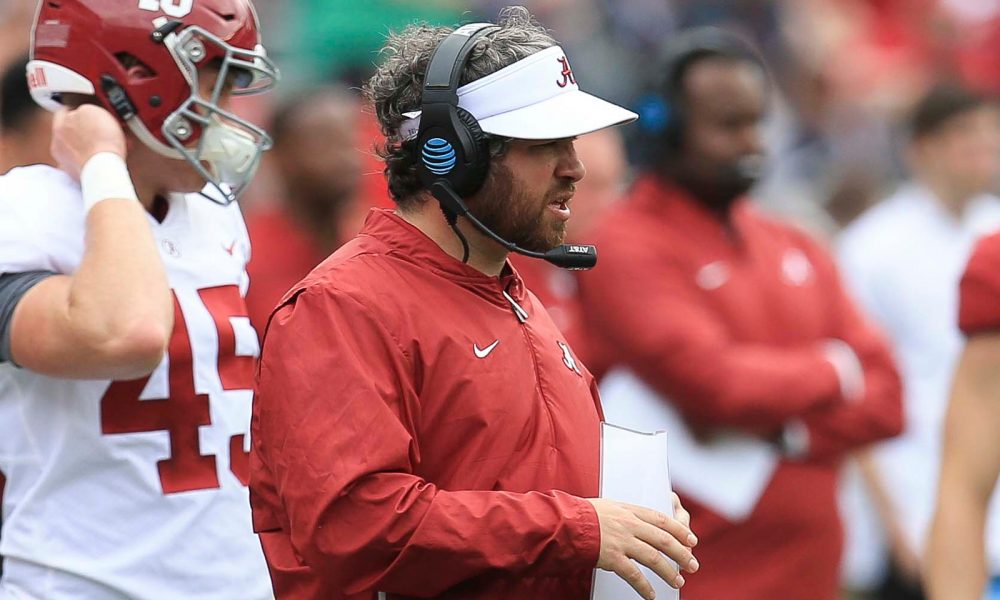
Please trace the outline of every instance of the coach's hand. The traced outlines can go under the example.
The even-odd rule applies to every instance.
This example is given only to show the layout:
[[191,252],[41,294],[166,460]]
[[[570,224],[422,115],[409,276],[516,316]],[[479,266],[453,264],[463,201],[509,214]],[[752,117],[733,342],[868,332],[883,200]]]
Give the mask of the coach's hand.
[[102,152],[111,152],[126,158],[126,139],[122,128],[114,116],[103,108],[93,105],[83,105],[77,108],[60,110],[54,116],[52,130],[51,153],[60,168],[78,179],[83,165],[93,156]]
[[675,519],[648,508],[605,499],[588,499],[594,507],[600,524],[601,544],[597,567],[615,573],[627,582],[644,598],[654,598],[653,588],[633,560],[649,568],[668,584],[679,589],[684,583],[684,579],[666,558],[672,559],[684,570],[690,573],[696,572],[700,566],[690,550],[698,541],[689,528],[689,515],[680,505],[679,499],[674,494]]
[[682,523],[686,527],[690,529],[690,515],[686,509],[682,505],[679,497],[676,493],[672,492],[674,514],[674,518]]

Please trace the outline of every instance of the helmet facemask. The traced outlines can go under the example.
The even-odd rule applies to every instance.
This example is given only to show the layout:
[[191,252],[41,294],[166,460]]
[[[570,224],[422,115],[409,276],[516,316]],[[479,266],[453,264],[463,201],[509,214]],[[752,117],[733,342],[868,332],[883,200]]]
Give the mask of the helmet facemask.
[[[164,144],[149,132],[140,119],[128,119],[128,126],[146,145],[166,157],[186,160],[219,194],[209,193],[203,195],[216,202],[226,204],[235,200],[255,174],[263,152],[272,147],[272,139],[262,128],[221,107],[220,102],[230,86],[232,95],[247,95],[265,92],[274,86],[279,76],[276,66],[267,58],[265,50],[259,45],[252,51],[230,45],[212,33],[198,26],[189,26],[179,33],[169,33],[163,36],[163,42],[191,87],[191,95],[163,121],[161,133],[169,145]],[[202,97],[201,78],[205,76],[203,69],[210,65],[218,65],[218,73],[209,98]],[[169,28],[171,23],[163,19],[160,31]]]

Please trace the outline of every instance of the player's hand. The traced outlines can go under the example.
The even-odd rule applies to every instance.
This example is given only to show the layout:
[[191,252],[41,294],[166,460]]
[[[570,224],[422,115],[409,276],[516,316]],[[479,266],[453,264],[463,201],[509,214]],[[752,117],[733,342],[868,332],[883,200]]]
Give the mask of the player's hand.
[[126,142],[123,130],[116,118],[103,108],[93,105],[83,105],[72,110],[66,109],[58,111],[54,116],[52,130],[51,153],[60,168],[78,179],[83,166],[91,157],[102,152],[111,152],[126,158]]
[[601,544],[597,567],[615,573],[627,582],[644,598],[652,598],[654,593],[652,586],[633,561],[640,563],[653,571],[671,587],[680,588],[684,583],[684,579],[667,558],[673,559],[686,572],[693,573],[700,567],[691,550],[698,541],[683,519],[690,520],[675,495],[675,510],[679,509],[679,518],[675,519],[657,511],[643,507],[605,499],[589,499],[597,514],[600,526]]

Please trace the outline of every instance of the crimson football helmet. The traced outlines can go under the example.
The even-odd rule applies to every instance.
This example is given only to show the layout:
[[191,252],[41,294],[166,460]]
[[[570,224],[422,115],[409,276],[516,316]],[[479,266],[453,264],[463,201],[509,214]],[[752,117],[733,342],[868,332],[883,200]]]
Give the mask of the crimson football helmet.
[[[228,82],[234,95],[264,92],[274,86],[279,74],[261,44],[257,14],[249,0],[40,0],[32,32],[31,53],[27,76],[32,95],[42,107],[58,111],[63,93],[95,96],[106,109],[117,115],[143,143],[165,157],[187,160],[223,197],[209,193],[205,196],[223,203],[231,202],[254,175],[262,153],[272,146],[271,137],[261,128],[218,106]],[[219,72],[211,97],[201,97],[199,82],[200,67],[218,66]]]

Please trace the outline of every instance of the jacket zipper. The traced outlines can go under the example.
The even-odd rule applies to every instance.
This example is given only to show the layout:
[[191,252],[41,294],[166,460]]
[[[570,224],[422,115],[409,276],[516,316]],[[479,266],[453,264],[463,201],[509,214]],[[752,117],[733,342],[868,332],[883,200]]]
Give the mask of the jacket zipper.
[[528,314],[514,299],[505,289],[502,293],[509,303],[514,314],[520,323],[525,323],[528,318]]
[[520,328],[531,357],[534,373],[538,397],[541,401],[549,421],[550,439],[550,443],[555,444],[556,436],[554,421],[554,417],[548,400],[542,388],[541,379],[540,368],[537,355],[537,350],[528,334],[525,324],[529,317],[528,314],[506,290],[502,290],[503,295],[507,300],[511,307],[512,311],[521,325]]

